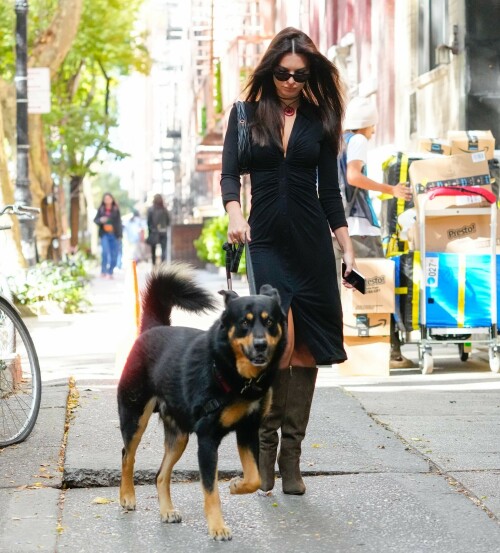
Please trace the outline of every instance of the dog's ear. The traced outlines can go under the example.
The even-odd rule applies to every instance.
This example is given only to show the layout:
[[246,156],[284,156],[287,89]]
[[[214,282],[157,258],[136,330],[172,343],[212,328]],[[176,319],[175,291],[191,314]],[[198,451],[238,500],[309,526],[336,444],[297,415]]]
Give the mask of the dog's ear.
[[233,299],[235,299],[239,297],[237,293],[231,290],[220,290],[219,293],[220,294],[224,297],[224,302],[226,307]]
[[284,320],[286,320],[286,314],[283,310],[282,306],[281,305],[281,299],[278,290],[268,284],[265,284],[261,286],[259,294],[264,295],[276,300],[279,306]]
[[265,285],[262,285],[259,292],[261,295],[265,295],[270,297],[276,299],[281,306],[281,301],[279,293],[277,289],[268,284],[263,284]]

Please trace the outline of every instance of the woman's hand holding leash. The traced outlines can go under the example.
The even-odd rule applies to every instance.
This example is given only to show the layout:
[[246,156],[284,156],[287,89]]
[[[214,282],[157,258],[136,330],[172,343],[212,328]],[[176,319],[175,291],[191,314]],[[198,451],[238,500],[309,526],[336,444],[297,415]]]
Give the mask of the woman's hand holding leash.
[[243,215],[239,203],[235,201],[231,201],[226,204],[226,210],[229,216],[228,234],[227,235],[229,243],[242,244],[251,240],[250,235],[250,227]]

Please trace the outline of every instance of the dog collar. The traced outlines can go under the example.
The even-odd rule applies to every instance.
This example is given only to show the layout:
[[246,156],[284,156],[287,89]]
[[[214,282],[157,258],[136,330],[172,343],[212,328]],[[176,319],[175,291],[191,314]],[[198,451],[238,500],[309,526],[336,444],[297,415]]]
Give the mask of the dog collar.
[[[245,379],[243,387],[240,389],[239,394],[243,396],[247,395],[248,393],[262,395],[264,389],[259,384],[267,372],[264,371],[257,379]],[[213,398],[206,402],[201,408],[204,417],[223,409],[228,402],[227,396],[221,400]],[[217,368],[214,360],[212,367],[214,377],[217,382],[226,395],[231,392],[235,392],[224,378]]]
[[231,386],[229,385],[220,372],[217,368],[216,365],[215,360],[213,363],[213,371],[214,377],[219,385],[225,393],[230,393],[232,390]]
[[[266,371],[263,371],[258,378],[245,379],[242,387],[239,391],[240,395],[244,396],[248,393],[256,393],[260,395],[265,390],[259,385],[262,380],[266,374]],[[225,393],[238,392],[238,391],[233,389],[230,385],[224,378],[220,371],[217,368],[215,361],[213,363],[213,373],[215,378],[219,385]]]

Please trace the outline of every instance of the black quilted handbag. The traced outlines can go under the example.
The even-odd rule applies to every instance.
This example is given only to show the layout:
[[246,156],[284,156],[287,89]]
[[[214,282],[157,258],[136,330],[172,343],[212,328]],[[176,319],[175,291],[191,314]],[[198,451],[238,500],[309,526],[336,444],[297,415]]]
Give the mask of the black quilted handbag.
[[250,172],[251,152],[250,132],[246,115],[245,104],[243,101],[237,101],[235,104],[237,112],[238,128],[238,163],[240,175],[248,174]]

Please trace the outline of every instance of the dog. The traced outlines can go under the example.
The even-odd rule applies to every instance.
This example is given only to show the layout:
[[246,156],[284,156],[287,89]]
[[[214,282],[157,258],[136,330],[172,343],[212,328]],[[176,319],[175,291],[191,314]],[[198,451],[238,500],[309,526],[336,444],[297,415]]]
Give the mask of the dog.
[[218,489],[217,472],[218,448],[223,437],[232,431],[236,432],[238,449],[244,476],[230,480],[230,494],[254,493],[261,485],[258,468],[259,426],[271,403],[271,385],[286,345],[286,317],[281,307],[279,293],[269,285],[263,285],[257,295],[239,297],[234,291],[220,291],[224,298],[224,309],[219,319],[206,331],[193,328],[171,326],[171,310],[175,306],[197,314],[216,308],[216,297],[198,285],[190,268],[183,264],[164,264],[150,274],[143,293],[140,332],[127,359],[119,382],[117,394],[121,434],[123,439],[120,503],[125,510],[134,510],[136,506],[134,483],[134,461],[138,446],[152,414],[157,411],[163,422],[165,435],[165,452],[156,480],[161,520],[168,523],[181,522],[181,514],[174,507],[171,499],[170,484],[173,467],[183,454],[191,432],[197,435],[200,478],[204,495],[204,508],[210,536],[216,540],[230,540],[233,534],[223,520]]

